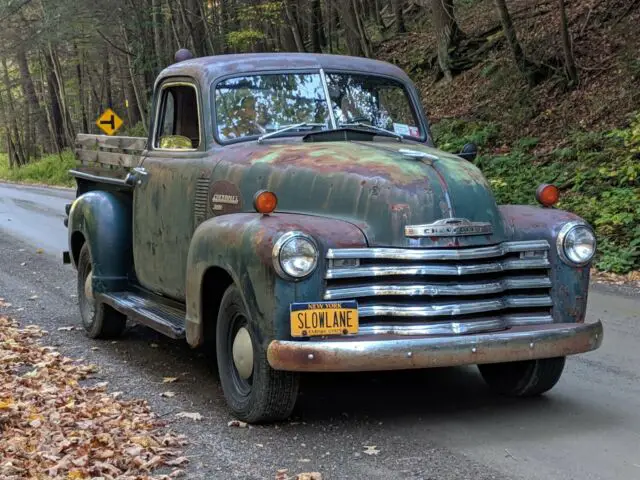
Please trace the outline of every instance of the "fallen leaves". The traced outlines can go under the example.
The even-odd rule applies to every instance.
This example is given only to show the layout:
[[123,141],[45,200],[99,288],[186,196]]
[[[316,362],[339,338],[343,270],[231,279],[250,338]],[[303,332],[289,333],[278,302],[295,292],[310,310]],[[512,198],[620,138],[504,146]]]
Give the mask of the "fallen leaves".
[[275,480],[322,480],[322,475],[318,472],[308,472],[300,473],[294,476],[288,476],[288,469],[279,469],[276,473]]
[[242,421],[237,420],[233,420],[228,422],[228,426],[230,427],[247,428],[247,423]]
[[364,445],[365,449],[363,452],[364,454],[371,455],[378,455],[380,452],[376,445]]
[[[88,380],[97,367],[79,363],[62,355],[51,347],[43,347],[37,341],[45,333],[35,325],[22,328],[14,321],[0,315],[0,431],[3,440],[0,444],[0,479],[12,480],[27,478],[87,479],[91,478],[116,479],[153,478],[162,479],[177,478],[185,475],[183,468],[189,462],[179,449],[186,444],[185,437],[161,432],[162,425],[144,400],[118,400],[116,395],[107,393],[107,382],[98,382],[88,386],[80,386],[81,381]],[[159,467],[169,467],[173,470],[169,475],[149,476]]]
[[187,418],[196,421],[198,421],[202,419],[202,415],[200,413],[194,412],[180,412],[176,414],[176,417],[181,418]]
[[4,307],[6,308],[11,307],[12,304],[11,303],[7,303],[4,299],[5,298],[0,298],[0,307]]
[[178,377],[163,377],[163,382],[161,383],[173,383],[178,381]]
[[633,271],[626,274],[617,274],[609,272],[602,272],[592,267],[591,272],[591,277],[594,282],[599,283],[605,283],[617,285],[628,285],[638,287],[640,287],[640,271]]

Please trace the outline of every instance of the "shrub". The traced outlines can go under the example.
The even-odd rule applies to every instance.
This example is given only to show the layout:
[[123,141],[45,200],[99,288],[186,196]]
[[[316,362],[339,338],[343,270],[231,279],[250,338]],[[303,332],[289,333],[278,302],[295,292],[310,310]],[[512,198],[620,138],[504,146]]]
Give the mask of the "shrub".
[[[530,152],[537,144],[537,139],[521,138],[508,153],[500,154],[483,153],[474,161],[486,176],[499,203],[506,204],[535,204],[534,192],[540,183],[553,183],[559,186],[562,192],[558,207],[575,213],[593,225],[598,238],[599,246],[595,264],[601,270],[622,273],[640,269],[640,112],[632,118],[629,127],[606,132],[577,132],[570,135],[568,145],[552,152],[548,157],[540,158]],[[447,120],[433,126],[434,137],[438,147],[451,152],[458,151],[465,142],[475,140],[486,152],[497,146],[497,128],[493,124]]]

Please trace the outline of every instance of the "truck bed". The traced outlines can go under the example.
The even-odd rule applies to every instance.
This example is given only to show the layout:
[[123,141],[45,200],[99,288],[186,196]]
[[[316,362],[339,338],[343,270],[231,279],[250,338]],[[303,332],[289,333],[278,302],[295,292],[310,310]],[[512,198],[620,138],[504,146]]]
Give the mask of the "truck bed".
[[76,146],[75,151],[78,165],[69,173],[76,178],[78,195],[97,188],[104,189],[129,189],[124,181],[131,169],[138,165],[145,150],[147,139],[143,137],[111,136],[104,135],[78,134],[75,142]]

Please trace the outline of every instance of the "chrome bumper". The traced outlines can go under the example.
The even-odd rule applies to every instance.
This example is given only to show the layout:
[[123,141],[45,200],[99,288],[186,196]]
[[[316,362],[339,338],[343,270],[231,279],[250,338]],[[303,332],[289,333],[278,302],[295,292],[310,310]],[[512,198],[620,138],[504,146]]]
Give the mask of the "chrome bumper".
[[272,341],[268,347],[267,356],[270,366],[277,370],[308,372],[338,372],[388,370],[453,366],[473,364],[495,363],[564,356],[581,353],[597,349],[602,344],[603,332],[602,322],[587,324],[572,323],[513,327],[505,331],[482,334],[430,337],[382,336],[378,335],[360,336],[358,340],[346,337],[317,341]]

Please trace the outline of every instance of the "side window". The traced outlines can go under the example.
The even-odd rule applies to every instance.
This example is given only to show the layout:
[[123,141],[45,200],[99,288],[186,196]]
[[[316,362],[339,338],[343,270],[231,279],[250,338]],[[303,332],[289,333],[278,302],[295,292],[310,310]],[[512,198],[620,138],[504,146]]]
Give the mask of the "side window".
[[180,150],[185,149],[189,150],[198,148],[200,144],[200,131],[198,111],[197,92],[194,86],[181,84],[176,86],[170,84],[162,89],[159,115],[154,144],[155,148]]

